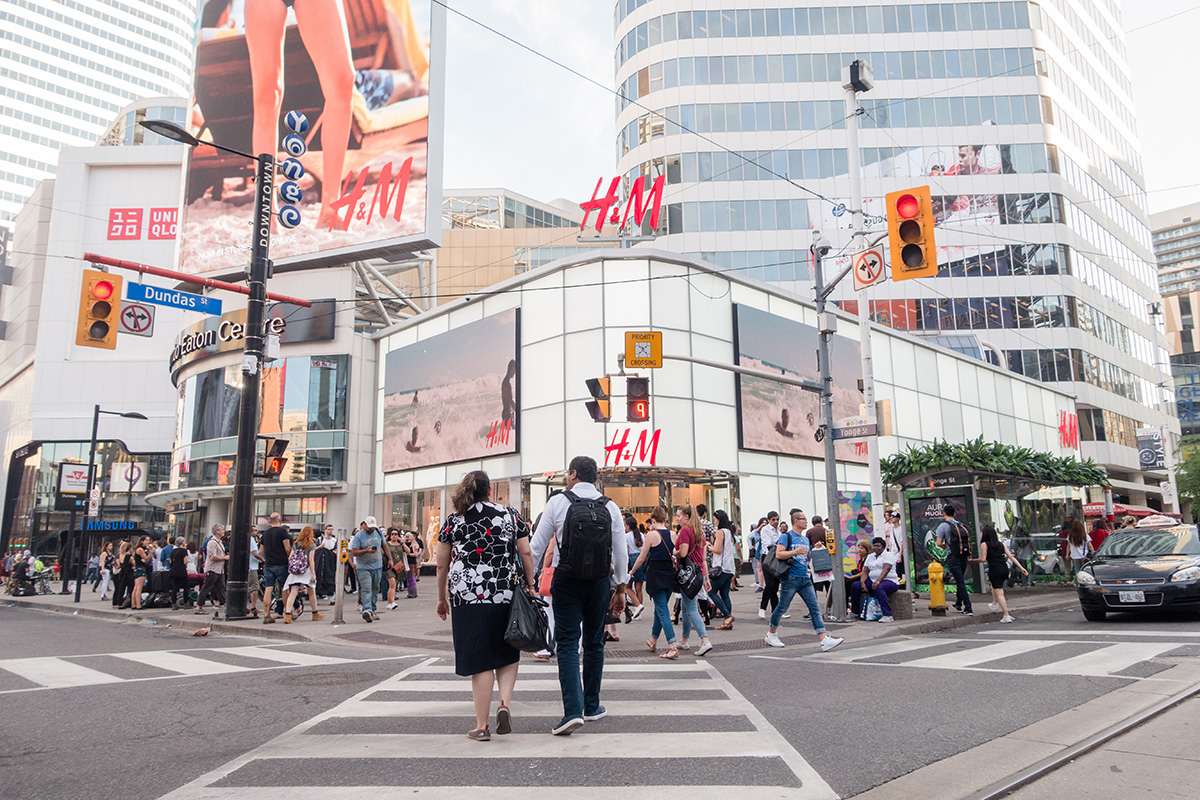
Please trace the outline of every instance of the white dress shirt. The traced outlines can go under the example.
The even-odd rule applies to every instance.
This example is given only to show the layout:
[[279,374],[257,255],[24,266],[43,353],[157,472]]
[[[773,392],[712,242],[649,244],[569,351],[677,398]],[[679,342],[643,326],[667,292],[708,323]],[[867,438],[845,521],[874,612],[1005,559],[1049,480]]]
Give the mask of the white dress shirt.
[[[570,501],[564,494],[556,494],[549,499],[534,532],[531,548],[534,565],[540,565],[552,536],[556,544],[552,565],[557,567],[561,548],[561,535]],[[613,576],[618,584],[627,584],[629,562],[623,516],[615,502],[609,500],[607,507],[611,520]],[[578,498],[589,499],[600,497],[601,493],[590,483],[578,482],[571,490]]]

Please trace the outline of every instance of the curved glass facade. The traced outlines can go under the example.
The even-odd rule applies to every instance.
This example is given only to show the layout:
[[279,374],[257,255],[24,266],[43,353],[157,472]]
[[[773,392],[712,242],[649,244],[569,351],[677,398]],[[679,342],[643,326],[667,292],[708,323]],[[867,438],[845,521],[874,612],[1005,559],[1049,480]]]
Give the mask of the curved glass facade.
[[[287,464],[280,481],[317,481],[344,480],[347,436],[346,404],[349,381],[350,357],[345,355],[301,356],[280,359],[263,368],[260,392],[260,434],[288,439]],[[180,383],[177,445],[172,462],[173,488],[232,484],[240,398],[240,366],[234,365],[201,372]]]

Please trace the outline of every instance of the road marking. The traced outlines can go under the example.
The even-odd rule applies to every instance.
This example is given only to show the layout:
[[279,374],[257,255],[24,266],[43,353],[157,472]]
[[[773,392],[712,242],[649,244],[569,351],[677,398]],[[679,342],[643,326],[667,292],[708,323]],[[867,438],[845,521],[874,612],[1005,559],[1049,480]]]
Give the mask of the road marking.
[[1051,640],[1028,641],[1016,640],[970,648],[905,662],[904,666],[955,669],[975,666],[1003,658],[1024,654],[1063,643]]
[[196,657],[178,652],[166,651],[148,651],[136,653],[113,653],[112,656],[188,676],[215,675],[236,672],[251,671],[250,667],[238,666]]
[[42,657],[5,660],[0,661],[0,668],[17,675],[44,688],[63,688],[121,682],[120,678],[55,657]]
[[979,631],[978,635],[991,636],[1077,636],[1130,637],[1159,638],[1186,637],[1200,638],[1200,633],[1195,632],[1173,631],[1156,632],[1144,631],[1124,631],[1110,627],[1108,628],[1082,631],[1078,630],[1022,630],[1010,627],[1005,629]]
[[849,663],[869,658],[888,656],[955,643],[970,641],[961,639],[901,639],[863,647],[857,647],[844,650],[836,650],[829,653],[809,654],[804,658],[837,663]]
[[[460,693],[469,688],[469,684],[466,679],[453,680],[409,681],[396,683],[387,687],[387,691],[398,692],[451,692]],[[602,687],[608,691],[664,691],[680,689],[679,679],[640,680],[628,679],[605,679]],[[560,682],[556,677],[552,679],[522,679],[521,685],[522,691],[547,691],[560,692]]]
[[1156,657],[1178,647],[1178,643],[1125,643],[1111,645],[1085,654],[1024,671],[1031,674],[1065,674],[1091,676],[1108,676],[1139,663]]
[[217,652],[224,652],[236,655],[277,662],[294,666],[323,666],[347,663],[352,663],[351,659],[314,655],[265,647],[251,646],[225,649]]
[[[685,703],[681,701],[664,701],[656,702],[652,700],[610,701],[606,699],[604,705],[611,715],[642,716],[686,716],[690,717],[743,715],[745,710],[726,700],[708,700],[695,703]],[[470,699],[462,701],[409,700],[401,701],[361,701],[349,716],[368,717],[474,716],[474,707]],[[561,701],[521,701],[518,692],[511,705],[514,715],[560,717],[563,711]],[[390,691],[394,683],[389,682],[384,689]],[[458,689],[469,694],[469,686]],[[522,691],[525,685],[518,683]]]

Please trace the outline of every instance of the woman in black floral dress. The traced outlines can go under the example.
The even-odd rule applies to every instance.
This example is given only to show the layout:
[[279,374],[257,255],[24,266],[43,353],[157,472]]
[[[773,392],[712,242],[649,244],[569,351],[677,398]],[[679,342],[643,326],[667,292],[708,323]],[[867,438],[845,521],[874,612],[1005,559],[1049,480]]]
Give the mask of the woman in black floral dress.
[[490,479],[484,471],[469,472],[451,496],[455,513],[449,516],[437,542],[437,615],[444,620],[451,615],[456,675],[472,677],[472,690],[478,726],[467,735],[474,740],[490,740],[489,716],[493,684],[499,685],[500,704],[496,714],[497,735],[511,732],[510,702],[516,680],[520,653],[504,641],[514,591],[534,590],[534,572],[529,541],[530,532],[525,522],[514,509],[490,502]]

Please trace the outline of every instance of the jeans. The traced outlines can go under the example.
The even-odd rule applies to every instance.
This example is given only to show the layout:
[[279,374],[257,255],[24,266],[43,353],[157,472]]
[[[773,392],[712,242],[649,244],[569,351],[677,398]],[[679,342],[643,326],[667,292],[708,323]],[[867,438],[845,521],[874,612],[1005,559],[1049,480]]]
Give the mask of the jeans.
[[[559,679],[565,719],[596,713],[600,705],[599,699],[604,663],[604,648],[603,635],[611,591],[609,578],[586,580],[569,577],[556,570],[552,583],[552,603],[555,617],[554,630]],[[579,642],[582,634],[583,647],[582,684],[580,676]]]
[[973,610],[965,578],[965,573],[968,567],[967,558],[951,556],[947,559],[946,564],[956,585],[956,593],[955,608],[969,612]]
[[786,577],[781,584],[781,594],[779,602],[770,618],[770,629],[776,630],[783,615],[787,611],[794,597],[798,594],[802,597],[809,610],[813,627],[818,634],[826,632],[818,603],[814,586],[808,575],[798,578]]
[[719,610],[727,617],[732,615],[730,595],[730,589],[734,574],[723,572],[711,575],[712,591],[708,593],[710,598]]
[[672,625],[670,603],[672,593],[668,590],[662,590],[652,596],[654,607],[654,615],[652,627],[652,637],[656,642],[660,633],[665,632],[667,643],[675,642],[675,633]]
[[84,583],[91,583],[94,590],[99,580],[99,571],[97,567],[89,566],[86,571],[84,579]]
[[701,639],[706,638],[707,634],[704,622],[698,607],[698,601],[696,597],[690,598],[681,593],[682,609],[681,613],[683,628],[683,639],[687,639],[694,629]]
[[[890,579],[886,579],[866,588],[868,592],[879,601],[883,616],[892,616],[889,600],[889,595],[899,589],[898,585]],[[857,610],[864,588],[861,581],[855,581],[851,588],[852,607]]]
[[761,597],[760,606],[760,610],[766,610],[769,600],[773,609],[777,609],[780,601],[779,588],[780,590],[780,580],[763,568],[762,575],[765,587]]
[[376,599],[379,594],[382,578],[382,564],[375,566],[357,566],[357,577],[360,590],[360,599],[363,611],[376,612]]
[[100,577],[100,581],[102,585],[101,591],[102,597],[106,597],[109,589],[112,578],[112,572],[106,569],[101,571]]

